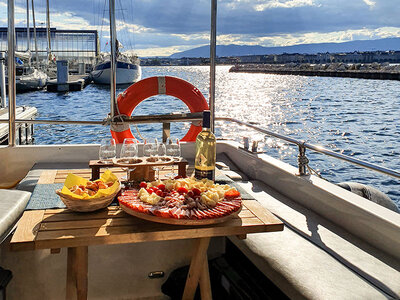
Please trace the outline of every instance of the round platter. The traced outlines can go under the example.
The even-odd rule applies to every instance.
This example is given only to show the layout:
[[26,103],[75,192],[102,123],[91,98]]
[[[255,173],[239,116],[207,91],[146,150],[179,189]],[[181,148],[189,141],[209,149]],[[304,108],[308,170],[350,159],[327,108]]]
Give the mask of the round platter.
[[127,213],[133,216],[150,221],[155,222],[175,225],[198,226],[210,225],[225,222],[231,219],[236,216],[240,213],[242,206],[237,210],[229,215],[221,217],[218,217],[210,219],[203,219],[199,220],[191,219],[184,219],[168,218],[151,215],[133,210],[120,202],[119,202],[121,209]]

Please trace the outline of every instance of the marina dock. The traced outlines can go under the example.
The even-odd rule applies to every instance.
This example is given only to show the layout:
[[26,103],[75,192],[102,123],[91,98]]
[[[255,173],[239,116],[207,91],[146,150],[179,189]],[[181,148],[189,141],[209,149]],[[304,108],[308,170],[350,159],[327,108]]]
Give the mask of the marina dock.
[[[21,145],[26,144],[31,144],[33,141],[33,124],[16,123],[16,143]],[[35,118],[37,114],[37,109],[34,107],[20,106],[16,108],[16,119],[26,119],[30,120]],[[8,144],[8,134],[9,132],[8,123],[0,123],[0,145]],[[5,108],[0,108],[0,120],[8,120],[8,107]]]
[[80,91],[84,89],[91,81],[91,79],[90,75],[86,74],[84,75],[69,75],[68,77],[68,81],[67,81],[63,83],[57,82],[57,79],[49,80],[47,84],[47,91],[50,92],[61,92],[76,91]]

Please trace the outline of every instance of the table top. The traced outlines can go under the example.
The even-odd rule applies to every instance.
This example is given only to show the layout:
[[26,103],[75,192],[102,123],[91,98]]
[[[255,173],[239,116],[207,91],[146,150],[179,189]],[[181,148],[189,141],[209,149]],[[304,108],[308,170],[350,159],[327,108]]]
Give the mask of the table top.
[[[148,221],[134,217],[126,213],[116,206],[111,206],[96,212],[86,213],[78,213],[65,209],[53,209],[25,211],[18,223],[16,231],[11,240],[11,249],[15,251],[20,250],[49,249],[56,248],[111,244],[134,243],[138,242],[172,240],[194,238],[236,235],[242,236],[251,233],[278,231],[283,231],[283,223],[255,200],[243,200],[243,208],[237,216],[226,222],[218,224],[205,226],[192,226],[170,225]],[[89,179],[91,175],[91,169],[81,169],[79,170],[45,170],[41,175],[38,184],[63,182],[67,174],[71,172]],[[112,170],[118,177],[125,174],[124,170],[116,168]]]

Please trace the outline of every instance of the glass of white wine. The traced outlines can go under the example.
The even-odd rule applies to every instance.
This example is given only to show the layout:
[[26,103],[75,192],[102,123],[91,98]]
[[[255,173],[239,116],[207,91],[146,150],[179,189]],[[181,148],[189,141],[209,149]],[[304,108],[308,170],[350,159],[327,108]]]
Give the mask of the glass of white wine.
[[116,157],[116,141],[112,138],[106,138],[101,140],[99,151],[99,160],[103,163],[107,163],[112,161],[110,160]]

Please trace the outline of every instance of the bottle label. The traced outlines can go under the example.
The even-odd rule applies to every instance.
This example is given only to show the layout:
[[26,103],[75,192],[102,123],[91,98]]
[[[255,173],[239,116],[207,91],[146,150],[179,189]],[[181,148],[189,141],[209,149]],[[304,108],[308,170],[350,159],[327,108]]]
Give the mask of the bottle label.
[[195,169],[195,178],[200,180],[201,179],[206,178],[210,180],[214,180],[215,176],[215,170],[203,170]]

